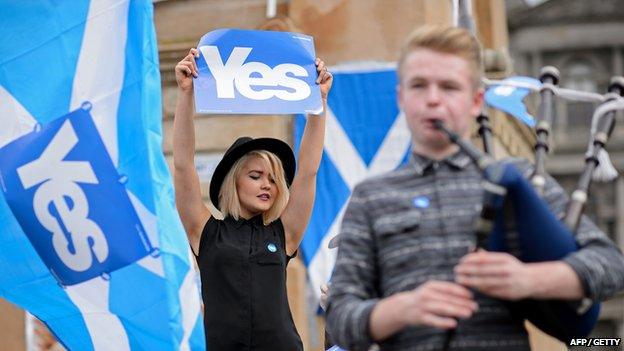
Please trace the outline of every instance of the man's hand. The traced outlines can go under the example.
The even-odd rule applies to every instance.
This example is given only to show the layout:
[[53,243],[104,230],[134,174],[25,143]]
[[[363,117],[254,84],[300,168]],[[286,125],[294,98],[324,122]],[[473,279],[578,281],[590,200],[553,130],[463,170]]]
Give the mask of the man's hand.
[[411,325],[424,325],[444,329],[450,329],[456,327],[458,318],[469,318],[478,308],[477,304],[473,299],[472,293],[463,286],[451,282],[437,281],[430,281],[409,292],[403,293],[404,305],[403,309],[406,324]]
[[532,296],[533,292],[533,279],[528,265],[520,261],[516,258],[508,253],[495,252],[489,252],[481,250],[469,254],[463,257],[455,268],[456,280],[457,283],[467,287],[473,288],[487,295],[498,298],[508,300],[518,300]]
[[456,283],[441,281],[428,281],[414,290],[398,293],[382,300],[374,307],[370,319],[370,331],[373,338],[378,341],[386,339],[408,326],[427,326],[444,329],[451,329],[456,327],[458,319],[469,318],[478,309],[478,305],[473,299],[472,293],[466,288]]
[[320,305],[323,310],[326,310],[327,305],[327,301],[329,292],[329,284],[322,284],[320,288],[321,293],[320,298]]

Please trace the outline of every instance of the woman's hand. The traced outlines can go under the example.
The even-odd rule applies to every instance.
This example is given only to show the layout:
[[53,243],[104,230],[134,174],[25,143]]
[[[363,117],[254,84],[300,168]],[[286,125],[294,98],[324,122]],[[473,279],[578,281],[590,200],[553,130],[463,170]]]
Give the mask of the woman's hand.
[[332,86],[333,78],[332,74],[328,71],[326,66],[324,62],[320,58],[316,58],[315,65],[316,63],[317,73],[318,77],[317,78],[316,83],[320,85],[321,95],[323,101],[326,102],[328,94]]
[[195,58],[199,57],[199,51],[195,48],[191,48],[188,53],[181,61],[176,64],[175,69],[175,73],[176,81],[180,90],[187,92],[193,91],[193,78],[197,78],[198,74],[198,69],[195,60]]

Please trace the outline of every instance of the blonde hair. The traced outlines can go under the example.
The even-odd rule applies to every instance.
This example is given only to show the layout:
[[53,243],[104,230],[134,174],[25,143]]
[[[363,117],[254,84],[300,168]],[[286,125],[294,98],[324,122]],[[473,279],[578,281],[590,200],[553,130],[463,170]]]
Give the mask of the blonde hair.
[[463,28],[437,25],[425,25],[414,30],[407,38],[400,51],[397,73],[400,82],[405,60],[410,53],[418,49],[427,49],[443,53],[452,54],[460,57],[466,60],[469,64],[472,75],[474,87],[479,87],[483,73],[481,53],[481,48],[479,42],[470,32]]
[[241,206],[236,186],[236,181],[241,172],[246,161],[254,157],[261,158],[269,168],[269,176],[273,178],[278,191],[274,202],[270,209],[266,211],[262,214],[264,224],[267,225],[280,217],[289,200],[289,190],[286,181],[283,166],[281,160],[273,153],[263,150],[255,150],[246,154],[236,161],[225,177],[219,193],[219,210],[225,216],[230,216],[237,220],[241,215]]

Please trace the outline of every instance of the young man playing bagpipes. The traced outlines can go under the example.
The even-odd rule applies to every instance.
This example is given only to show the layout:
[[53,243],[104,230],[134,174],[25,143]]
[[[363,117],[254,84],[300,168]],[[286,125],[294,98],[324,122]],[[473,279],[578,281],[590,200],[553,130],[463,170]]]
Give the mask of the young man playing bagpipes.
[[[579,249],[559,260],[525,263],[509,252],[495,252],[479,249],[474,228],[483,206],[483,171],[437,127],[440,122],[462,138],[469,138],[472,126],[483,105],[483,91],[480,87],[482,69],[479,44],[468,31],[453,27],[422,27],[413,32],[402,48],[397,69],[399,77],[398,102],[405,114],[412,137],[413,149],[409,163],[395,171],[366,180],[354,189],[342,222],[340,244],[327,307],[328,330],[338,345],[351,351],[365,350],[373,343],[379,344],[381,350],[530,350],[523,319],[509,307],[515,302],[525,299],[579,301],[585,299],[601,301],[624,289],[624,257],[614,244],[588,218],[583,218],[574,238]],[[567,197],[563,189],[548,176],[542,196],[553,214],[565,212]],[[515,160],[517,167],[525,176],[531,173],[531,165],[526,161]]]

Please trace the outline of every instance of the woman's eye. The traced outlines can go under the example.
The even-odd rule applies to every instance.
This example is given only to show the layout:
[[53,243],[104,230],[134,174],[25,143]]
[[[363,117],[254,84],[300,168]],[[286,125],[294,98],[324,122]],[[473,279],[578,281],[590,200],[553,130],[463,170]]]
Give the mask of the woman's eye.
[[275,183],[275,180],[272,178],[269,179],[271,183]]
[[254,175],[250,175],[250,179],[251,177],[253,180],[257,180],[261,177]]

